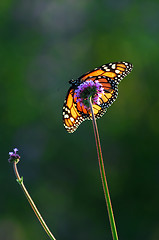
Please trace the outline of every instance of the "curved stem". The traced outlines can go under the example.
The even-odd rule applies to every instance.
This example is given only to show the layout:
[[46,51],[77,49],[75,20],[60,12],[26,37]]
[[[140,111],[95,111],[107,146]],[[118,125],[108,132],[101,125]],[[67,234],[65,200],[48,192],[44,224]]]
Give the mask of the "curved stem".
[[113,240],[118,240],[118,238],[116,226],[113,211],[110,196],[107,182],[104,165],[102,153],[100,141],[97,125],[92,105],[91,96],[89,99],[89,104],[92,116],[92,120],[94,132],[96,145],[97,149],[97,153],[98,157],[100,171],[102,182],[104,193],[105,198],[106,202],[109,219],[110,223]]
[[50,239],[55,240],[56,240],[55,238],[47,226],[41,215],[33,201],[28,192],[23,182],[23,177],[20,177],[19,172],[18,174],[17,163],[19,162],[14,161],[13,166],[14,171],[17,178],[17,181],[20,185],[25,195],[28,200],[29,203],[38,219],[42,226],[45,231],[50,238]]

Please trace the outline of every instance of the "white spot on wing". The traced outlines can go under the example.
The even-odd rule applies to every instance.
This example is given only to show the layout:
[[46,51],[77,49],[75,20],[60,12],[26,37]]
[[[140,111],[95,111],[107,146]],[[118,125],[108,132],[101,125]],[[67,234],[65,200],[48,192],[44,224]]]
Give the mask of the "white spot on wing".
[[74,120],[74,118],[72,117],[70,117],[71,122],[75,121]]
[[114,64],[110,67],[113,69],[117,68],[116,67],[116,64]]

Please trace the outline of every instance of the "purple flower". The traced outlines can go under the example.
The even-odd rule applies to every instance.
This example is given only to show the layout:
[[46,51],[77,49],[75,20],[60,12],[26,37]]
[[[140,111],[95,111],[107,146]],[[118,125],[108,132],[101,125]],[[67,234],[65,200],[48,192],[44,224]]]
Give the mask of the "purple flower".
[[84,104],[85,108],[89,107],[88,98],[90,98],[91,97],[93,105],[94,104],[100,104],[99,99],[99,98],[104,92],[104,90],[102,86],[97,79],[96,81],[89,80],[89,81],[84,82],[78,86],[78,87],[75,91],[77,98],[77,102],[80,102],[80,105]]
[[16,161],[18,161],[20,158],[19,154],[17,154],[18,149],[16,148],[13,149],[14,152],[9,152],[9,154],[10,158],[8,160],[10,163]]

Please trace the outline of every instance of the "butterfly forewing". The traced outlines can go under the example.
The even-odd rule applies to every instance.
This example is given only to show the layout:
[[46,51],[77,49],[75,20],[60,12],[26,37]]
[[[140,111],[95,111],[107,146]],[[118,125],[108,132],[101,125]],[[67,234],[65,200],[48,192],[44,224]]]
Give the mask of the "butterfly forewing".
[[118,83],[126,76],[130,73],[133,67],[131,63],[127,62],[113,62],[115,63],[111,63],[105,64],[89,72],[88,72],[80,77],[81,81],[84,81],[87,77],[94,76],[104,76],[108,77],[112,79],[116,82]]

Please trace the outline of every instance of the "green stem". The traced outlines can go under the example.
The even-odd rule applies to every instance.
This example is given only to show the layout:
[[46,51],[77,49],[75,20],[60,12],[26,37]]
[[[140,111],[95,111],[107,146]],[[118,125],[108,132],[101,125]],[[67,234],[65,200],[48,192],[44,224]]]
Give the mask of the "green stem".
[[104,166],[100,141],[97,125],[92,105],[91,96],[89,99],[89,104],[92,116],[93,127],[94,131],[96,145],[97,149],[97,153],[98,157],[100,171],[102,182],[104,193],[105,198],[107,207],[108,213],[111,229],[113,240],[118,240],[118,238],[116,226],[113,211],[110,196],[107,181]]
[[38,219],[42,226],[45,231],[49,237],[50,239],[55,240],[56,240],[55,238],[47,226],[45,222],[42,217],[33,201],[24,185],[23,181],[23,177],[20,177],[19,172],[18,174],[17,163],[19,163],[15,161],[13,164],[13,168],[16,176],[17,177],[17,181],[20,185],[25,195],[28,200],[29,203]]

